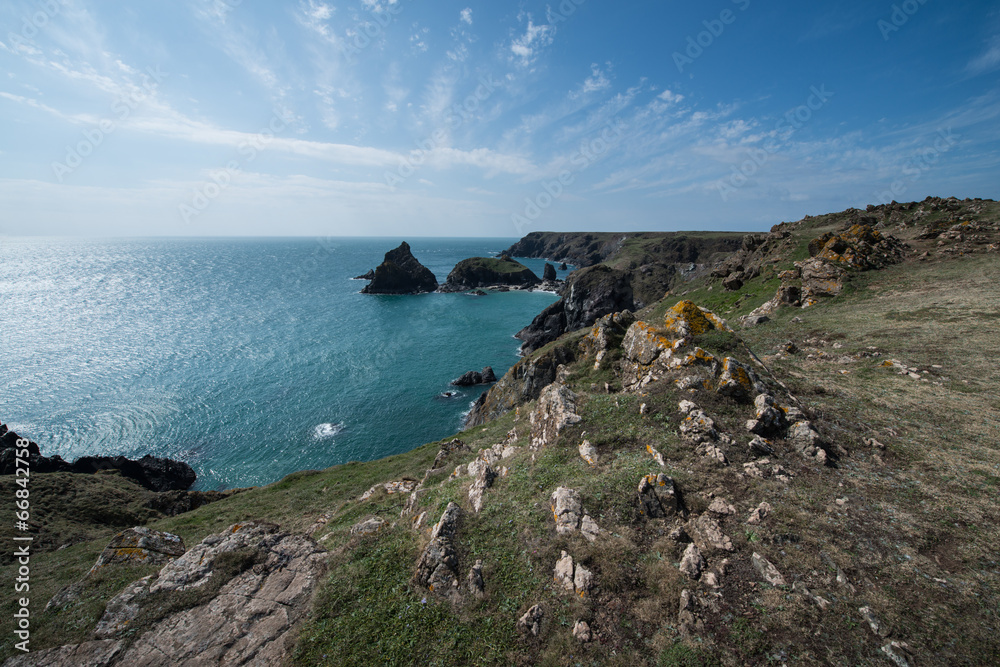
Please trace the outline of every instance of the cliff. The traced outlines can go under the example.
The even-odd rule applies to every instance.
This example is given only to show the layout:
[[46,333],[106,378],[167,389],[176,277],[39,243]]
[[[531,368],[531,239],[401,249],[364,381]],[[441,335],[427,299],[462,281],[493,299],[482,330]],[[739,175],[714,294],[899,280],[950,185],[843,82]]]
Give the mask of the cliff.
[[486,258],[482,257],[465,259],[458,263],[448,276],[445,283],[442,287],[442,291],[464,291],[479,288],[499,286],[518,287],[529,287],[541,283],[540,279],[526,266],[508,257],[504,256],[499,258]]
[[397,248],[386,253],[383,263],[376,268],[370,283],[362,289],[362,293],[369,294],[412,294],[436,291],[438,284],[433,273],[417,261],[411,252],[409,244],[404,241]]
[[[37,475],[31,497],[37,548],[31,554],[31,653],[5,664],[194,664],[198,660],[291,664],[626,664],[631,665],[860,664],[992,664],[996,662],[1000,579],[995,546],[1000,535],[1000,500],[997,495],[995,322],[1000,295],[1000,205],[986,200],[930,199],[813,217],[781,226],[772,244],[751,244],[724,276],[707,271],[636,311],[608,314],[526,356],[496,384],[505,389],[482,401],[482,423],[453,436],[386,459],[303,472],[174,517],[150,517],[143,532],[110,530],[60,550],[58,517],[72,510],[79,482],[133,484],[101,476]],[[795,287],[812,298],[777,300],[766,321],[743,324],[746,317]],[[17,603],[13,595],[0,599],[9,638]],[[738,288],[724,289],[725,278],[756,266]],[[14,582],[19,564],[5,561],[2,575]],[[9,476],[0,482],[9,499],[17,487]],[[102,526],[95,502],[87,521]],[[1,655],[16,654],[8,640]]]

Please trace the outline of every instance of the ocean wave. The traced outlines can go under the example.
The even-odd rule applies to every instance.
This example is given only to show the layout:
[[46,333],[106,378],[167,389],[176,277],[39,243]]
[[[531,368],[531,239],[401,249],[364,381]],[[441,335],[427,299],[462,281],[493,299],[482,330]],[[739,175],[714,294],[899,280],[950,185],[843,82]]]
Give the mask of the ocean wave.
[[316,426],[313,431],[313,437],[318,440],[330,438],[336,436],[344,430],[345,426],[344,422],[338,423],[323,423]]

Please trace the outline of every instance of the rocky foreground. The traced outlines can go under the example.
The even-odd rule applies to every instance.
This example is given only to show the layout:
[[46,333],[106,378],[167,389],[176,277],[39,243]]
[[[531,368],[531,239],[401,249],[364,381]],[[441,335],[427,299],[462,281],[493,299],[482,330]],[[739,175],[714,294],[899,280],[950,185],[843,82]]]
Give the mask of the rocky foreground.
[[804,219],[744,238],[733,251],[646,306],[603,313],[527,355],[493,386],[473,413],[476,427],[393,458],[299,473],[266,488],[249,490],[185,514],[34,556],[33,594],[50,605],[34,616],[33,654],[11,657],[5,665],[262,664],[742,665],[753,664],[985,665],[1000,662],[1000,564],[995,553],[1000,521],[995,319],[1000,311],[1000,205],[982,200],[930,199]]

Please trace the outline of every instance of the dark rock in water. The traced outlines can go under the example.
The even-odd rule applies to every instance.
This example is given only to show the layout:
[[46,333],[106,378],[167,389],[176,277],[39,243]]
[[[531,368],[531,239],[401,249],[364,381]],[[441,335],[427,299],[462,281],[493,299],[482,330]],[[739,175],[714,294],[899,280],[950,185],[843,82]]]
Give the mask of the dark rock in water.
[[357,280],[368,280],[370,281],[374,279],[375,275],[375,270],[369,270],[366,274],[360,275],[352,279]]
[[[138,460],[132,460],[123,456],[107,457],[85,456],[70,464],[57,455],[50,457],[41,456],[37,443],[29,442],[26,446],[29,453],[27,460],[31,473],[69,472],[91,474],[104,470],[118,470],[122,476],[130,479],[147,489],[158,492],[188,489],[197,479],[196,473],[188,464],[175,460],[147,455]],[[17,466],[17,442],[19,435],[0,424],[0,475],[15,474]]]
[[545,263],[543,273],[543,280],[549,281],[553,281],[557,279],[556,269],[553,265],[549,263]]
[[505,256],[498,258],[484,258],[480,257],[465,259],[458,263],[448,276],[442,291],[464,291],[475,288],[499,286],[533,286],[540,282],[536,274],[522,264]]
[[563,333],[591,325],[601,316],[619,311],[636,309],[629,273],[602,265],[598,265],[577,271],[568,278],[563,298],[546,308],[526,327],[516,334],[516,338],[523,340],[522,353],[527,354],[558,338]]
[[437,396],[437,398],[445,399],[449,399],[457,397],[460,395],[459,392],[450,390],[442,393]]
[[438,286],[437,280],[432,272],[417,261],[411,252],[408,243],[403,242],[399,247],[386,253],[383,263],[376,268],[371,283],[361,291],[366,294],[412,294],[435,291]]
[[464,374],[459,378],[450,383],[455,386],[472,386],[496,382],[497,379],[492,368],[493,367],[487,366],[480,372],[474,371],[470,371]]
[[95,473],[102,470],[119,470],[123,476],[136,482],[143,487],[157,492],[188,489],[196,481],[196,473],[188,464],[170,459],[147,455],[137,460],[131,460],[123,456],[109,457],[86,456],[76,460],[72,465],[72,471],[80,473]]
[[476,289],[468,293],[469,295],[476,296],[487,296],[487,294],[484,290],[480,289]]
[[567,263],[564,262],[560,265],[559,270],[566,271],[568,270],[568,266]]

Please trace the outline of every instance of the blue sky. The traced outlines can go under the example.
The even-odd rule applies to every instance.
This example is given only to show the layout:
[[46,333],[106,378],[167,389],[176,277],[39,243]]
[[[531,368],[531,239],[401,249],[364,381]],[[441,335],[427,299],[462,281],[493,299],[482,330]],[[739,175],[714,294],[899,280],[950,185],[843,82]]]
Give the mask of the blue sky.
[[997,198],[1000,171],[1000,4],[927,0],[809,3],[774,0],[719,0],[698,3],[561,0],[500,3],[405,0],[320,1],[180,0],[124,3],[81,0],[9,0],[0,6],[0,115],[0,235],[263,235],[520,236],[532,230],[757,230],[785,220],[893,199],[909,201],[930,195]]

